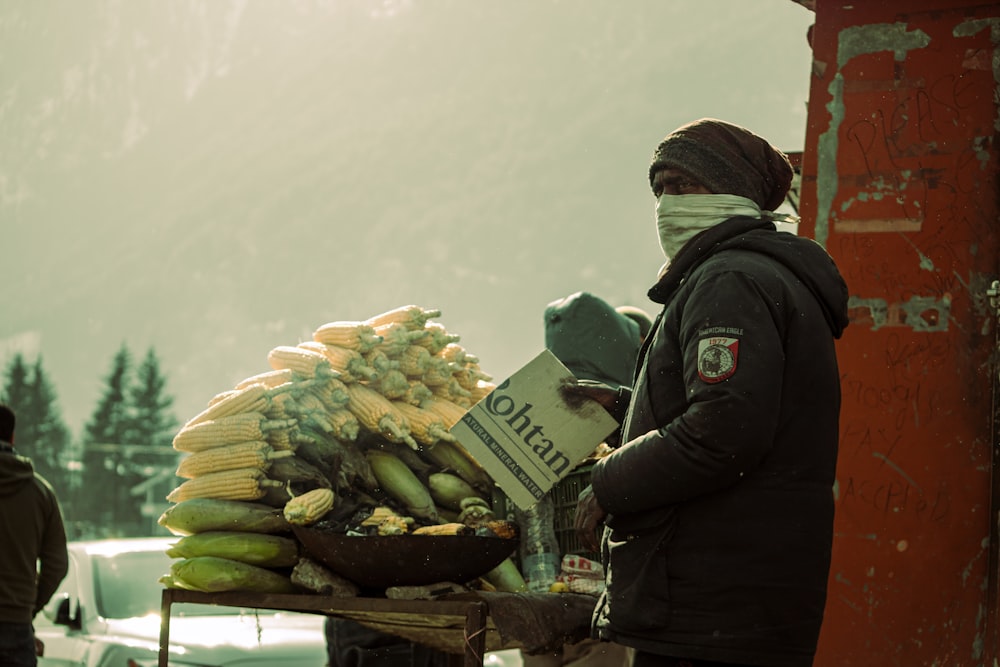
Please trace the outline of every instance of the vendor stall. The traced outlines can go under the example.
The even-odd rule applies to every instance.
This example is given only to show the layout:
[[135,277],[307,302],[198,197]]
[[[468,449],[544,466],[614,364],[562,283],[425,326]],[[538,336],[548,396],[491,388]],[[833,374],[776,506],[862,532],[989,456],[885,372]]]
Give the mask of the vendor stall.
[[158,666],[168,667],[171,607],[175,603],[194,603],[321,614],[355,621],[372,628],[452,654],[454,667],[482,666],[486,651],[516,648],[532,653],[554,650],[562,645],[575,643],[587,638],[594,598],[588,595],[571,593],[553,594],[483,592],[455,593],[432,599],[404,600],[370,597],[338,597],[304,594],[267,594],[247,592],[207,593],[166,588],[163,592]]

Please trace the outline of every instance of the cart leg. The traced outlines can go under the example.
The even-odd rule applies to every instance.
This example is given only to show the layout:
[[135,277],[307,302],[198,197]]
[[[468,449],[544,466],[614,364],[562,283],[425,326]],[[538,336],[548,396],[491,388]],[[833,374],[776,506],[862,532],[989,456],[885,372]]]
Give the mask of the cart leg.
[[168,667],[169,657],[169,626],[171,611],[172,595],[170,589],[163,589],[161,599],[161,620],[159,640],[158,667]]
[[481,601],[470,604],[466,613],[465,636],[465,654],[464,667],[482,667],[485,655],[487,616],[487,604]]

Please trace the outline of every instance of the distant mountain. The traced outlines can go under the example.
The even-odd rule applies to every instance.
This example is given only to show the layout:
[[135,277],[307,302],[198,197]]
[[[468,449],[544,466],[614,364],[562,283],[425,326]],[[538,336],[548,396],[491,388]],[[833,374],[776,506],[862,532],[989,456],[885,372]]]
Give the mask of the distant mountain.
[[76,432],[92,411],[113,354],[124,341],[137,355],[155,347],[182,422],[200,410],[210,396],[267,367],[266,352],[277,344],[294,344],[331,319],[360,319],[408,302],[442,309],[442,322],[500,379],[514,371],[542,348],[541,314],[546,303],[578,290],[653,309],[644,295],[661,261],[644,172],[652,149],[665,132],[693,118],[711,115],[746,124],[789,150],[802,150],[810,54],[804,35],[812,14],[789,0],[612,3],[584,0],[281,2],[236,0],[186,3],[145,0],[38,1],[0,5],[0,225],[5,253],[0,269],[0,363],[16,350],[43,354],[67,420]]

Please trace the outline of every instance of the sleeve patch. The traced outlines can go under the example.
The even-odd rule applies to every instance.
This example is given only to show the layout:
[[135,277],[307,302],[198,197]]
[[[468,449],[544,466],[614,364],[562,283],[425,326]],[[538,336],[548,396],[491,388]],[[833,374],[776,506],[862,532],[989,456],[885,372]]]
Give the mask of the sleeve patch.
[[712,336],[703,338],[698,342],[698,373],[701,380],[707,383],[716,383],[721,382],[733,376],[737,370],[739,339],[737,338]]

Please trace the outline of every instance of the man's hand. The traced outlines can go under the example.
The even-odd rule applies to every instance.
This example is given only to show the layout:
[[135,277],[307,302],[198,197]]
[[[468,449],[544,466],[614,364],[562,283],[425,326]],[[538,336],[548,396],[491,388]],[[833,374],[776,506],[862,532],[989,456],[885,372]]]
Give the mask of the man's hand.
[[560,386],[560,393],[565,400],[572,405],[577,404],[583,399],[588,399],[596,401],[609,412],[613,414],[619,397],[618,390],[598,381],[569,379]]
[[574,522],[575,532],[583,547],[592,552],[600,553],[600,543],[599,532],[607,513],[599,504],[589,484],[579,495],[575,511]]
[[37,636],[34,637],[35,651],[36,657],[44,657],[44,644]]

